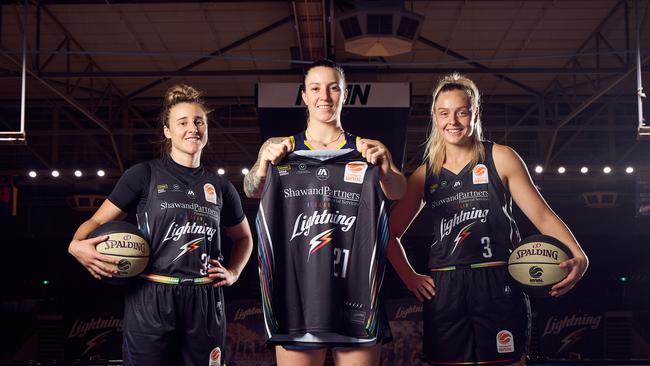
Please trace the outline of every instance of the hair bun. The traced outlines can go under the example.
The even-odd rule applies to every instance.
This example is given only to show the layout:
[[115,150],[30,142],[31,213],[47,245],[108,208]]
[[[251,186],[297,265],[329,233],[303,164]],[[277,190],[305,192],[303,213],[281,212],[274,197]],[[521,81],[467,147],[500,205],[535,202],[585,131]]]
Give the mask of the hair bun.
[[166,91],[165,96],[165,103],[168,107],[174,105],[178,103],[194,101],[199,101],[202,93],[190,86],[185,84],[176,84],[171,87]]

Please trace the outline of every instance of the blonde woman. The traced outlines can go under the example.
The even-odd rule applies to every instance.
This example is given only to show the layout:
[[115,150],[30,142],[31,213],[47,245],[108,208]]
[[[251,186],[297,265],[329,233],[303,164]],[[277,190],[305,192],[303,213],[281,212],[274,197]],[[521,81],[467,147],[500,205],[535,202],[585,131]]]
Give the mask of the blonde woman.
[[[511,284],[506,265],[509,254],[520,238],[512,213],[512,199],[541,233],[556,237],[569,247],[574,257],[560,265],[569,270],[569,276],[551,289],[551,296],[560,296],[575,286],[587,269],[587,257],[568,228],[548,206],[535,187],[521,158],[511,148],[483,140],[480,113],[480,94],[474,82],[458,73],[443,77],[434,90],[431,114],[433,123],[427,143],[425,162],[409,177],[406,195],[392,208],[390,224],[391,237],[388,252],[388,258],[405,284],[424,305],[424,326],[423,345],[424,359],[433,364],[524,364],[530,333],[530,308],[527,296]],[[430,246],[428,264],[429,272],[423,275],[415,272],[406,258],[400,239],[417,213],[426,205],[433,213],[434,238]]]

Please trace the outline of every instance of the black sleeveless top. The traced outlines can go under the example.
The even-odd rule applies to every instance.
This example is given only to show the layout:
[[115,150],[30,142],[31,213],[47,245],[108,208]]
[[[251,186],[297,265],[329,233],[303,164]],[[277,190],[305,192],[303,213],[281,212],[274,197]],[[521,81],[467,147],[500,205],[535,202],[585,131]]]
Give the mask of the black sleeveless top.
[[439,175],[431,175],[427,166],[424,194],[427,207],[433,213],[434,239],[429,251],[429,268],[436,269],[460,265],[469,265],[476,267],[506,264],[511,251],[520,240],[520,235],[512,214],[512,197],[503,184],[495,167],[492,154],[493,142],[483,142],[485,149],[485,160],[474,166],[467,165],[457,175],[444,168]]

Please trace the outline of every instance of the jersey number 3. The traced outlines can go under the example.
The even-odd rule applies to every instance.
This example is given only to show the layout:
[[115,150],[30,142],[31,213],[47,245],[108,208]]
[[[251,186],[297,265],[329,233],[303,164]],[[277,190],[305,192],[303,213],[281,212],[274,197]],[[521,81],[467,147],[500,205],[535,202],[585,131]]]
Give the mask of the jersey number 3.
[[484,258],[491,258],[492,256],[492,252],[490,246],[490,238],[488,237],[481,237],[481,244],[483,244],[483,253],[482,253]]

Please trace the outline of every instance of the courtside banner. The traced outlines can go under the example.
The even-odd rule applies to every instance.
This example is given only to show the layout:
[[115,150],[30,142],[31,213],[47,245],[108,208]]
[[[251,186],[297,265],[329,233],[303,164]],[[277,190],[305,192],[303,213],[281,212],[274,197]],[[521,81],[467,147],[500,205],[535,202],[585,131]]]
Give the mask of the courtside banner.
[[645,217],[650,216],[650,175],[641,175],[637,177],[636,186],[636,217]]
[[17,188],[13,186],[12,182],[12,178],[9,176],[0,176],[0,217],[11,216],[17,216],[17,196],[18,192]]
[[[410,83],[377,83],[349,83],[347,86],[348,94],[345,103],[347,108],[410,108]],[[257,87],[257,108],[304,108],[305,106],[302,100],[302,84],[298,83],[260,83]]]
[[574,359],[590,358],[597,359],[605,357],[603,345],[607,344],[605,338],[606,316],[600,312],[583,312],[562,311],[550,313],[538,313],[537,320],[539,335],[540,355],[551,358]]

